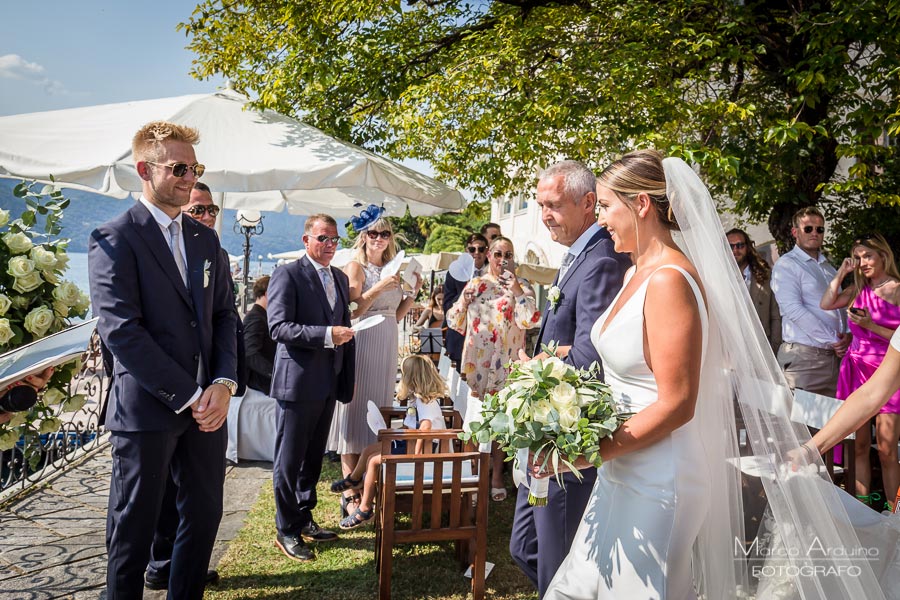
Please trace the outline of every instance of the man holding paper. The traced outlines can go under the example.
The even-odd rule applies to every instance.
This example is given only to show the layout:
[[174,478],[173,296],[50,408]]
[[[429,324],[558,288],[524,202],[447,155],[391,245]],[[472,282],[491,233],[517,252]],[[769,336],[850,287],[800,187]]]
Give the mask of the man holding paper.
[[319,479],[329,429],[336,402],[346,403],[352,399],[355,379],[355,352],[354,333],[350,326],[350,295],[347,276],[330,265],[340,240],[335,220],[326,214],[310,216],[305,223],[303,239],[307,252],[300,260],[274,270],[268,288],[268,323],[271,336],[277,343],[271,394],[277,401],[277,429],[273,475],[277,527],[276,546],[290,559],[300,561],[314,560],[314,554],[306,542],[326,542],[336,539],[336,535],[319,527],[311,516],[317,500],[315,487]]

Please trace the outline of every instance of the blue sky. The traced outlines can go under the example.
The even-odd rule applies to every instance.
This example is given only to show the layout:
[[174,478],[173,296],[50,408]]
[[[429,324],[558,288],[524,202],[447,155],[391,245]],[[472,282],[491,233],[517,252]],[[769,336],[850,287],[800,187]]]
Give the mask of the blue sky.
[[144,2],[89,0],[41,0],[29,2],[5,2],[0,21],[0,115],[5,115],[214,91],[225,84],[221,77],[206,81],[195,80],[189,75],[193,54],[184,49],[187,39],[184,33],[176,31],[177,24],[188,19],[195,5],[190,1],[162,0]]

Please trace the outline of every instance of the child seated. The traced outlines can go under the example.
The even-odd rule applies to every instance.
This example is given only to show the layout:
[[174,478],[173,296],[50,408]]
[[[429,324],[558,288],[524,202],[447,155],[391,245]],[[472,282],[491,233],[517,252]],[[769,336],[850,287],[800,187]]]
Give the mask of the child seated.
[[[401,365],[401,378],[397,388],[397,398],[408,403],[407,415],[403,423],[404,428],[415,428],[424,431],[446,429],[439,400],[447,395],[446,385],[431,360],[422,355],[411,355],[405,359]],[[355,510],[348,509],[349,515],[340,522],[341,529],[348,530],[358,527],[370,521],[374,516],[373,504],[377,474],[381,464],[381,443],[377,442],[366,447],[361,453],[355,469],[345,478],[332,483],[331,492],[339,494],[347,490],[362,488],[362,494]],[[393,443],[392,453],[404,455],[407,451],[405,441]],[[417,444],[416,453],[421,452],[421,439]]]

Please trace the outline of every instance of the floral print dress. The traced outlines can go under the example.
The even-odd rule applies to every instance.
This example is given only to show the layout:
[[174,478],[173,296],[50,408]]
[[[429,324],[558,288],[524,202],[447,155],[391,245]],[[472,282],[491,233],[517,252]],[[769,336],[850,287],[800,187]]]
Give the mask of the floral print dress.
[[[519,282],[525,293],[517,299],[510,290],[500,286],[497,278],[489,274],[469,280],[459,299],[447,313],[448,326],[465,336],[461,370],[471,391],[480,398],[489,393],[495,393],[504,387],[509,371],[507,365],[518,359],[518,351],[525,348],[525,330],[538,326],[540,321],[540,313],[537,309],[533,290],[527,282],[520,278]],[[466,291],[475,288],[476,296],[467,309],[463,309],[463,296]]]

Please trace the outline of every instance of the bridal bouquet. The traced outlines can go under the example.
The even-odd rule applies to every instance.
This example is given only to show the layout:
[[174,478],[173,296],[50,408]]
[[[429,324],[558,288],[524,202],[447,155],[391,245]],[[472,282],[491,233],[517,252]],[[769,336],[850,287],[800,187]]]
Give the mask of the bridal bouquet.
[[[542,468],[552,467],[561,486],[562,480],[558,471],[560,463],[564,464],[580,479],[581,475],[573,463],[579,457],[584,457],[597,468],[603,463],[599,451],[600,440],[611,435],[624,420],[624,416],[617,413],[606,384],[599,380],[599,368],[596,363],[587,369],[576,369],[549,353],[552,357],[512,365],[506,387],[496,394],[485,395],[480,420],[470,422],[461,436],[463,440],[484,443],[494,440],[514,463],[514,478],[521,480],[531,452],[540,459]],[[547,504],[548,479],[533,479],[530,486],[529,503],[539,507]]]

